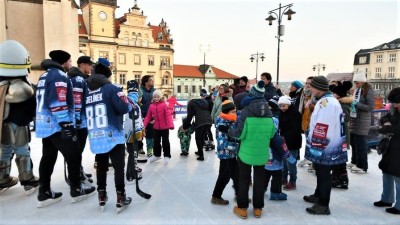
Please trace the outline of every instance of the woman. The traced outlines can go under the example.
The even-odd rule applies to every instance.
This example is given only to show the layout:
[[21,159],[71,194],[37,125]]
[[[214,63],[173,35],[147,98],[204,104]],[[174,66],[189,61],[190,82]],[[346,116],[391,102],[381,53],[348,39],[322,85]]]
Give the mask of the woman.
[[348,166],[351,168],[351,172],[367,172],[368,168],[367,149],[367,136],[369,131],[371,120],[371,113],[374,107],[374,100],[375,94],[373,88],[366,80],[365,72],[359,72],[354,74],[353,81],[355,85],[356,89],[354,91],[354,99],[352,103],[350,114],[350,140],[352,151],[352,155],[351,162]]
[[215,98],[213,107],[211,113],[211,115],[213,123],[215,123],[216,117],[220,115],[221,111],[222,101],[222,97],[227,97],[228,99],[229,100],[233,102],[232,96],[232,92],[228,85],[226,84],[221,84],[218,89],[218,96]]
[[[379,167],[382,171],[383,191],[382,190],[381,200],[377,202],[374,202],[374,206],[378,207],[392,207],[385,209],[388,213],[400,215],[400,150],[398,146],[400,145],[400,87],[394,89],[390,92],[388,96],[388,100],[392,103],[391,111],[380,120],[382,127],[378,131],[383,134],[387,134],[391,136],[389,147],[382,155],[382,159],[379,163]],[[393,207],[390,206],[395,203]]]

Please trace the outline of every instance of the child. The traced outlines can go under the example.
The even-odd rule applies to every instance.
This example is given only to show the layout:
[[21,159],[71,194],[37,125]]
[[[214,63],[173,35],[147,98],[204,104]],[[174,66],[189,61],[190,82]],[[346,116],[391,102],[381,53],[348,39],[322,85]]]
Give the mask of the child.
[[[125,121],[124,126],[126,141],[127,150],[129,155],[127,165],[126,178],[129,185],[136,177],[136,172],[139,173],[143,170],[137,166],[135,158],[137,158],[138,154],[138,147],[137,142],[143,139],[143,125],[140,108],[138,105],[138,100],[139,96],[138,91],[138,84],[135,80],[131,80],[127,82],[128,101],[131,105],[133,109],[129,113],[125,114]],[[142,179],[142,176],[138,174],[138,180]],[[135,122],[134,127],[132,126]]]
[[[231,178],[233,181],[235,192],[235,196],[238,189],[237,185],[238,185],[237,161],[236,159],[238,151],[239,145],[239,140],[235,138],[228,136],[228,134],[217,130],[216,132],[217,142],[217,153],[220,160],[219,173],[212,196],[211,203],[217,205],[228,205],[230,201],[225,200],[221,197],[224,189],[228,183]],[[217,116],[215,127],[220,127],[225,126],[228,130],[230,126],[233,128],[237,118],[236,113],[236,108],[233,102],[224,97],[222,104],[222,109],[220,114],[221,115]]]
[[183,123],[185,123],[187,119],[187,117],[183,117],[182,120],[182,124],[179,128],[177,132],[177,135],[180,140],[181,152],[181,154],[180,155],[185,157],[189,155],[188,154],[190,146],[191,139],[191,135],[194,131],[195,130],[191,127],[190,127],[185,131],[183,131]]
[[[302,130],[301,125],[301,121],[302,117],[299,111],[295,109],[294,105],[291,104],[291,99],[286,96],[280,96],[278,103],[280,109],[279,122],[279,128],[280,134],[284,139],[291,154],[295,158],[297,158],[299,154],[299,150],[302,145],[302,139],[301,134]],[[287,161],[284,163],[282,184],[284,185],[283,189],[288,190],[296,190],[297,168],[296,163],[292,164]],[[290,175],[290,179],[288,183],[287,181],[288,173]]]
[[154,118],[154,149],[154,155],[149,159],[150,163],[161,159],[161,140],[162,142],[162,147],[164,155],[164,165],[167,165],[171,157],[170,150],[169,133],[169,129],[173,130],[174,126],[171,114],[165,101],[162,97],[162,94],[160,90],[155,90],[153,93],[153,101],[150,106],[146,116],[144,120],[144,127],[147,127],[152,117]]

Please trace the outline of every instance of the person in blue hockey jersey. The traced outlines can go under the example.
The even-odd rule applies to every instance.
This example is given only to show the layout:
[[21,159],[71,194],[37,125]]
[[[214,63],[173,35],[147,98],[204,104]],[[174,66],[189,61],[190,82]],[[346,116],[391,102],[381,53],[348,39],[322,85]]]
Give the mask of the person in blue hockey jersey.
[[46,59],[40,64],[45,71],[40,77],[38,83],[36,93],[37,104],[36,117],[36,136],[42,139],[42,156],[39,167],[39,185],[38,202],[37,207],[43,207],[57,202],[61,200],[62,193],[52,191],[50,185],[51,178],[57,158],[58,150],[62,153],[68,166],[68,178],[70,182],[70,193],[73,202],[81,201],[94,194],[95,188],[81,185],[80,174],[81,158],[81,154],[79,150],[78,141],[75,125],[74,105],[71,81],[68,77],[65,71],[71,69],[71,58],[70,54],[62,50],[54,50],[49,53],[50,59]]
[[116,193],[117,193],[117,212],[127,207],[131,202],[131,198],[127,198],[125,192],[125,181],[124,176],[125,158],[125,138],[123,126],[123,118],[124,114],[128,113],[132,108],[126,96],[120,88],[112,84],[108,79],[111,75],[110,64],[108,60],[104,58],[99,58],[98,63],[95,65],[94,72],[88,79],[88,90],[85,101],[85,107],[89,140],[92,153],[96,154],[97,168],[97,185],[99,204],[103,207],[106,203],[108,199],[106,190],[107,180],[107,172],[110,158],[114,169]]

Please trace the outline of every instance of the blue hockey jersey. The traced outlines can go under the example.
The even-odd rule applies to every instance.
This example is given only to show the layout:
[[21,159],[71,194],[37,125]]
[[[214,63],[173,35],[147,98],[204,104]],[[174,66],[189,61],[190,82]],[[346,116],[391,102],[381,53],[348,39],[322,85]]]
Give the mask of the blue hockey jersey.
[[117,144],[125,144],[125,139],[123,127],[123,115],[130,111],[131,107],[126,96],[121,89],[110,83],[104,75],[93,74],[88,79],[88,88],[85,100],[85,108],[89,141],[92,153],[99,154],[110,152]]
[[68,75],[70,78],[72,85],[73,91],[73,95],[75,106],[75,117],[76,121],[80,120],[80,124],[79,128],[85,128],[87,127],[86,122],[85,109],[83,108],[84,102],[87,86],[86,79],[88,76],[80,71],[77,67],[72,67],[68,73]]
[[36,95],[37,102],[36,117],[36,137],[41,138],[46,138],[57,132],[61,131],[61,127],[57,124],[61,122],[75,122],[74,111],[74,104],[72,92],[72,85],[70,80],[67,76],[60,64],[52,60],[47,59],[42,62],[41,66],[47,71],[40,76],[37,86]]

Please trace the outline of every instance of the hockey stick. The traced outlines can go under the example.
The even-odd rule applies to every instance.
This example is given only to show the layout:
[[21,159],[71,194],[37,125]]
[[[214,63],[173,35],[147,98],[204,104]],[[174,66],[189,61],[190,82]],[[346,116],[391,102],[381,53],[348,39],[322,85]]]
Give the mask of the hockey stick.
[[[150,199],[151,197],[151,195],[142,191],[139,186],[138,172],[135,167],[134,172],[135,170],[136,193],[146,199]],[[135,111],[134,110],[132,117],[132,128],[133,130],[132,135],[134,135],[134,139],[133,143],[135,151],[139,150],[138,149],[138,143],[135,132],[136,131],[135,126],[135,114],[134,116]],[[136,168],[137,161],[136,157],[134,157],[134,165]]]

